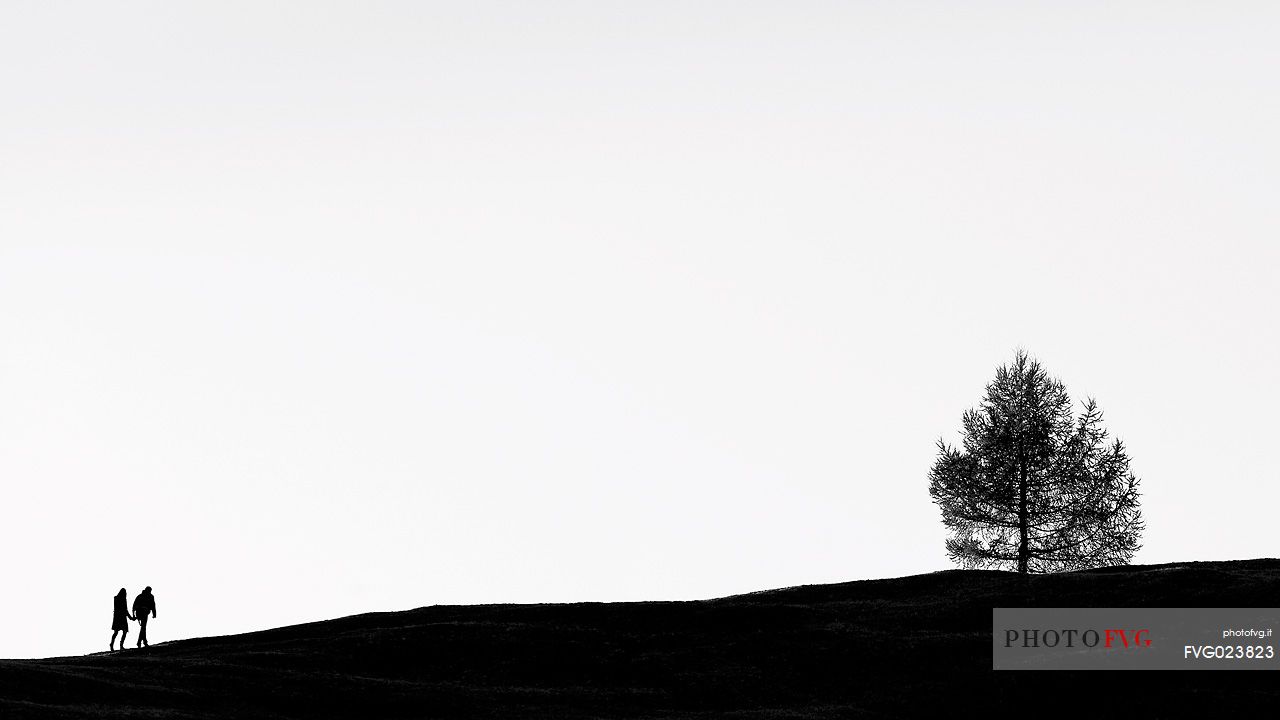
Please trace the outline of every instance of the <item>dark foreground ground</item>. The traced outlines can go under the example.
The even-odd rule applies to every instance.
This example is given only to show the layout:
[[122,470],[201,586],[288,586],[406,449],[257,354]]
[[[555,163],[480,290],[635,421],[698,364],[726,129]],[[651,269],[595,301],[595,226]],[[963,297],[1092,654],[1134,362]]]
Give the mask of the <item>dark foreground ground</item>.
[[1066,712],[1091,717],[1232,717],[1273,717],[1280,706],[1280,672],[992,672],[991,668],[991,607],[999,606],[1280,607],[1280,559],[1122,568],[1026,578],[1003,572],[951,571],[903,578],[784,589],[708,601],[550,605],[437,606],[396,613],[375,613],[236,636],[187,640],[114,655],[0,662],[0,718],[187,717],[321,718],[410,717],[829,718],[992,714],[1054,717]]

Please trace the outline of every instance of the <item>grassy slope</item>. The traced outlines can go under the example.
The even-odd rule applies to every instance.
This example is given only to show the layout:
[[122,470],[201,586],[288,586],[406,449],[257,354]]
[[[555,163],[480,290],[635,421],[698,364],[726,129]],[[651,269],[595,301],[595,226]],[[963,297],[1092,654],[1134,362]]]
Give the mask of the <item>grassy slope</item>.
[[1253,560],[1123,568],[1026,578],[1003,572],[950,571],[910,577],[776,590],[709,601],[549,605],[438,606],[397,613],[375,613],[248,634],[168,643],[140,652],[28,661],[0,661],[0,717],[316,717],[713,717],[776,718],[920,715],[947,708],[1034,715],[1063,709],[1103,716],[1172,717],[1203,710],[1216,717],[1228,709],[1280,708],[1280,674],[1264,672],[1096,673],[993,673],[990,669],[990,609],[995,606],[1280,606],[1280,560]]

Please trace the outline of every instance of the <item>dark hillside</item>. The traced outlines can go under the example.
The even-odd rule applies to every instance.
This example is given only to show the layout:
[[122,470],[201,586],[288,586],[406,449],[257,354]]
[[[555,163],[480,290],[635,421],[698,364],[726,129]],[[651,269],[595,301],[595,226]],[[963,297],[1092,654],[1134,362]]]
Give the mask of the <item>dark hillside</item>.
[[1280,606],[1280,560],[1253,560],[1119,568],[1027,578],[1004,572],[950,571],[903,578],[783,589],[707,601],[552,605],[435,606],[397,613],[375,613],[242,635],[187,640],[111,655],[0,662],[0,718],[198,717],[331,718],[362,717],[637,717],[836,718],[987,712],[1046,716],[1068,710],[1098,716],[1153,717],[1223,716],[1235,710],[1280,708],[1280,674],[1265,672],[993,673],[989,667],[992,606],[1175,606],[1268,607]]

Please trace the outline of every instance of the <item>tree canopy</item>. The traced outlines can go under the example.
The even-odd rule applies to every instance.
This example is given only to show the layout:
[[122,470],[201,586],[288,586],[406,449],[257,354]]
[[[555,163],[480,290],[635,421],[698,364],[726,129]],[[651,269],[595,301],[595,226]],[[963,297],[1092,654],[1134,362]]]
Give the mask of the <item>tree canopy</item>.
[[1048,374],[1040,363],[1019,349],[1012,363],[999,367],[979,406],[964,412],[962,445],[954,447],[939,439],[937,458],[929,475],[931,497],[939,507],[950,536],[946,542],[947,556],[964,567],[1004,569],[1040,573],[1128,563],[1140,546],[1143,521],[1139,505],[1138,479],[1130,469],[1130,459],[1120,439],[1109,439],[1096,401],[1087,398],[1078,417],[1063,384]]

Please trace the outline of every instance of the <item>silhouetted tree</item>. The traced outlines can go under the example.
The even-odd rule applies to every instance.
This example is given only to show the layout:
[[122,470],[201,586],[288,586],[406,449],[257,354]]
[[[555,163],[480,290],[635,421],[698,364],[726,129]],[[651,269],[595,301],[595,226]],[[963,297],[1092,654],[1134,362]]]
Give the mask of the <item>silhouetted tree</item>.
[[1050,377],[1039,363],[1019,349],[1012,364],[999,367],[979,407],[963,413],[963,445],[958,449],[938,440],[938,457],[930,473],[930,495],[940,508],[951,537],[945,542],[949,558],[967,568],[1010,568],[1022,573],[1059,571],[1128,563],[1138,548],[1143,525],[1139,503],[1138,480],[1131,471],[1123,444],[1117,439],[1108,443],[1101,412],[1092,397],[1085,402],[1080,417],[1073,416],[1072,403],[1061,381]]

